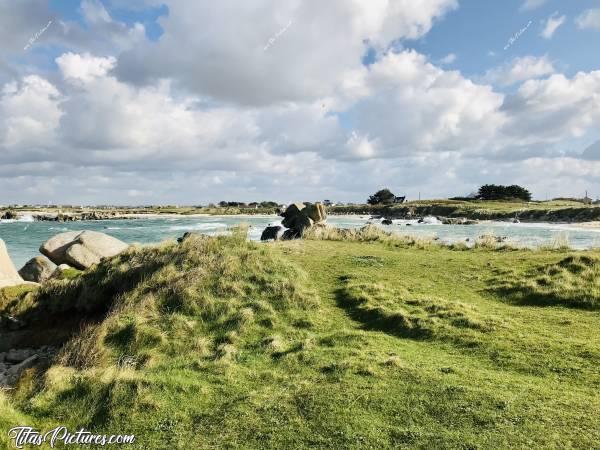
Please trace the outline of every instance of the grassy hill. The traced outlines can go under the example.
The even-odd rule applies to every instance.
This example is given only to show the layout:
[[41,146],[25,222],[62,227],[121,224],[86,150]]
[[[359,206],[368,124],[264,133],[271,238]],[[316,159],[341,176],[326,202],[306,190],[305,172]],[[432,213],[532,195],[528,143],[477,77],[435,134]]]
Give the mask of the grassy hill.
[[[72,279],[49,284],[37,291],[15,293],[20,299],[0,298],[0,312],[25,320],[32,331],[64,317],[86,318],[87,327],[71,326],[72,335],[56,363],[45,372],[28,370],[15,391],[0,395],[0,431],[20,423],[48,429],[60,424],[108,434],[136,434],[136,448],[593,448],[600,440],[600,370],[600,252],[532,251],[480,245],[473,249],[443,247],[427,241],[395,238],[376,231],[308,236],[307,240],[263,245],[246,241],[243,229],[228,237],[186,239],[182,244],[168,243],[155,247],[135,248]],[[6,444],[6,433],[1,432],[0,444]]]

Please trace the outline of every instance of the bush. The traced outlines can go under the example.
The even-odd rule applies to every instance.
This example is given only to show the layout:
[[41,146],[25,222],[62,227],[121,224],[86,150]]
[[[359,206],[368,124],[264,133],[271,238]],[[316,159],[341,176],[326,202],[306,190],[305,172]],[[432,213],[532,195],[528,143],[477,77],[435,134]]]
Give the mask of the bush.
[[531,193],[526,189],[517,185],[506,186],[500,185],[495,185],[484,185],[479,188],[478,194],[478,198],[484,200],[506,200],[515,199],[527,201],[531,201]]
[[373,195],[368,198],[367,203],[371,205],[386,204],[393,204],[395,200],[396,196],[388,189],[383,189],[378,191]]

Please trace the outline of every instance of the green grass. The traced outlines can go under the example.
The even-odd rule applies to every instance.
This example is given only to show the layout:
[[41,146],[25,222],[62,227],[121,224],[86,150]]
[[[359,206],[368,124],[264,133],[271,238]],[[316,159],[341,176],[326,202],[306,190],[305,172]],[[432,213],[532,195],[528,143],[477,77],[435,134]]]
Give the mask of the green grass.
[[[229,237],[187,239],[184,243],[134,249],[75,278],[32,293],[29,305],[16,312],[32,321],[54,315],[92,312],[103,315],[72,339],[62,351],[60,361],[43,374],[30,373],[9,397],[0,397],[0,427],[23,422],[47,429],[62,423],[72,428],[85,427],[97,432],[137,434],[138,448],[593,448],[600,439],[599,399],[600,373],[599,311],[569,300],[585,294],[597,279],[595,262],[600,253],[480,248],[460,251],[431,243],[396,240],[364,231],[362,236],[346,239],[314,239],[263,245],[246,241],[242,232]],[[548,277],[542,288],[555,302],[522,302],[502,292],[506,285],[523,286],[536,277]]]

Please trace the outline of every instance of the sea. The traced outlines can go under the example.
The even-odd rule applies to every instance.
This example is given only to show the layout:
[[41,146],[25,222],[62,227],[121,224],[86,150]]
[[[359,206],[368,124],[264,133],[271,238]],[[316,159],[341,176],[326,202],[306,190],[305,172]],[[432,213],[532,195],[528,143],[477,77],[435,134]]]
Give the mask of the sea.
[[[148,217],[132,219],[83,221],[61,223],[57,222],[35,221],[28,216],[18,220],[0,220],[0,238],[4,240],[13,261],[18,268],[31,258],[39,254],[39,246],[49,238],[61,232],[80,230],[91,230],[103,232],[129,243],[149,244],[178,238],[190,230],[211,235],[227,232],[228,228],[243,223],[249,224],[249,239],[258,240],[265,226],[280,224],[281,217],[275,216],[265,216],[249,215],[247,216],[186,216]],[[381,225],[379,220],[370,220],[369,216],[329,216],[327,220],[329,225],[345,228],[359,228],[371,222],[387,230],[392,230],[401,234],[422,237],[436,237],[444,243],[465,242],[472,242],[481,235],[490,234],[506,238],[506,241],[515,245],[528,247],[549,246],[559,243],[567,242],[574,249],[600,248],[600,228],[587,228],[570,224],[529,223],[487,222],[470,225],[442,225],[433,218],[425,223],[419,223],[413,220],[394,220],[392,225]]]

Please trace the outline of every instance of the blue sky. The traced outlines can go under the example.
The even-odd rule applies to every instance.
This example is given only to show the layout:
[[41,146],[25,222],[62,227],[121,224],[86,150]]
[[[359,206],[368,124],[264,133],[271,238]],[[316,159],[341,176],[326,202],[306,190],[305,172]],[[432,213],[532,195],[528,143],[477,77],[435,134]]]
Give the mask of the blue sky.
[[[439,0],[367,2],[304,0],[209,1],[163,0],[0,0],[0,182],[7,201],[44,202],[49,195],[57,202],[96,203],[197,203],[223,200],[316,200],[325,197],[343,201],[360,201],[376,188],[387,187],[409,197],[433,198],[467,194],[484,183],[525,184],[537,197],[600,195],[600,70],[597,50],[600,46],[600,2],[596,0]],[[22,48],[39,33],[29,49]]]
[[[450,53],[457,54],[456,64],[451,65],[468,76],[476,76],[505,60],[524,55],[547,55],[558,63],[564,73],[571,74],[582,70],[586,71],[597,69],[597,61],[600,38],[597,32],[577,30],[574,20],[585,9],[599,6],[598,0],[579,0],[575,1],[549,0],[534,10],[522,10],[523,1],[517,0],[489,1],[475,0],[462,0],[457,10],[450,13],[421,40],[406,45],[430,56],[434,59],[440,59]],[[566,21],[555,33],[551,39],[545,39],[540,36],[545,21],[555,13],[566,16]],[[510,38],[527,26],[530,20],[531,25],[508,50],[503,50]]]

